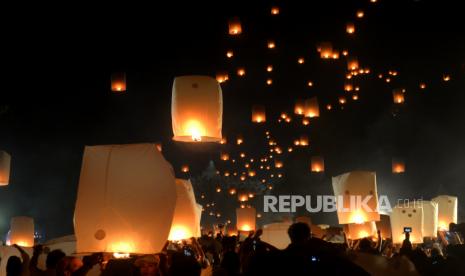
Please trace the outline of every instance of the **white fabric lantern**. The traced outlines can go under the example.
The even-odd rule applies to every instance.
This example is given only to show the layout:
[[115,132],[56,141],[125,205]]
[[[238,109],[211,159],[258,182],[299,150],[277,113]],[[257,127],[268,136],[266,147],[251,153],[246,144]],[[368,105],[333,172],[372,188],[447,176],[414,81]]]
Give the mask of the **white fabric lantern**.
[[285,249],[291,242],[288,234],[288,230],[292,223],[284,222],[274,223],[268,224],[263,226],[262,231],[263,229],[263,234],[260,236],[261,240],[274,246],[279,249]]
[[305,100],[305,102],[304,113],[305,117],[311,117],[309,118],[319,117],[320,112],[319,109],[318,99],[315,97]]
[[423,235],[426,237],[437,237],[438,223],[438,205],[436,202],[430,201],[422,201],[423,215],[424,220],[423,223]]
[[201,235],[201,221],[203,206],[199,204],[196,204],[196,224],[197,228],[196,232],[195,237],[200,237]]
[[190,180],[176,179],[176,185],[177,195],[176,206],[173,220],[168,240],[174,240],[176,241],[186,239],[197,236],[198,228],[197,222],[198,224],[197,211],[198,207],[196,202],[194,193],[192,185]]
[[10,226],[9,239],[7,242],[8,245],[16,244],[23,247],[34,247],[34,222],[33,218],[29,217],[20,216],[18,217],[13,217],[10,222]]
[[4,151],[0,151],[0,186],[6,186],[9,184],[10,170],[11,157],[8,153]]
[[172,103],[171,107],[172,117],[172,126],[174,135],[173,140],[184,142],[220,142],[222,137],[222,118],[223,108],[222,91],[220,85],[214,78],[206,76],[181,76],[174,79],[172,91]]
[[74,225],[77,242],[76,249],[78,253],[99,252],[112,252],[146,254],[159,252],[163,247],[168,237],[173,217],[176,201],[176,187],[172,168],[157,149],[155,144],[134,144],[124,145],[87,146],[84,152],[74,218]]
[[357,239],[361,239],[372,236],[376,236],[377,232],[376,223],[373,221],[369,221],[371,222],[366,222],[359,224],[354,223],[348,224],[348,229],[349,233],[348,234],[348,238],[355,240]]
[[237,230],[240,231],[253,231],[255,230],[256,218],[256,212],[255,208],[251,207],[253,208],[237,208],[236,211],[236,222]]
[[438,203],[438,224],[439,230],[449,230],[449,223],[457,223],[458,209],[458,198],[454,196],[441,195],[430,200]]
[[391,230],[393,243],[401,244],[405,238],[404,229],[405,227],[409,227],[413,230],[410,234],[410,241],[413,243],[423,243],[423,209],[420,204],[407,204],[394,207],[390,216]]
[[[342,199],[343,203],[339,202],[337,203],[338,207],[337,215],[338,215],[339,224],[360,223],[371,221],[380,221],[380,216],[377,209],[378,201],[376,178],[376,172],[354,171],[337,176],[332,178],[332,183],[334,194],[337,198],[337,200]],[[366,205],[372,210],[369,212],[363,208],[358,208],[356,201],[356,197],[358,197],[363,201],[366,197],[370,197]],[[351,205],[351,197],[353,202]]]

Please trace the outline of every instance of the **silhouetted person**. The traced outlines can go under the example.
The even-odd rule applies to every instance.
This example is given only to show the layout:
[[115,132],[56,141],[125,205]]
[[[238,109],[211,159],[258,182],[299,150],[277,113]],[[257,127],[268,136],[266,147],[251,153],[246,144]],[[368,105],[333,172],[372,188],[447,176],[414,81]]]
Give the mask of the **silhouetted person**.
[[54,276],[58,274],[60,275],[64,274],[64,271],[57,271],[58,265],[63,259],[67,255],[62,251],[58,249],[52,251],[47,255],[46,262],[46,270],[44,271],[37,267],[39,255],[43,252],[43,247],[40,245],[38,245],[33,247],[33,255],[30,261],[29,267],[29,271],[31,276]]
[[14,247],[20,252],[21,256],[21,258],[20,258],[16,256],[12,256],[8,259],[6,267],[6,275],[9,276],[16,276],[29,275],[28,272],[29,260],[29,256],[22,248],[15,244],[12,246]]

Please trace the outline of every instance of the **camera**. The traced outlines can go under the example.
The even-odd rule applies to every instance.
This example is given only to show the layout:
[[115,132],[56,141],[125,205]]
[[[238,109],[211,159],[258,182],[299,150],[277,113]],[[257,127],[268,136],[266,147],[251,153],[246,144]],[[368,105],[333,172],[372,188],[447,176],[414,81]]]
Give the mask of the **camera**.
[[411,233],[412,232],[412,228],[410,227],[404,227],[404,233]]

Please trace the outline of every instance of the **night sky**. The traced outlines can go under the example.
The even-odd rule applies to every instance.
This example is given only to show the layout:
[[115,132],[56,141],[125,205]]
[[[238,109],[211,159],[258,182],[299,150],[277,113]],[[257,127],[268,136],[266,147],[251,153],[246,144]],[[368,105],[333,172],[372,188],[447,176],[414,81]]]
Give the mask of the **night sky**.
[[[171,141],[171,86],[175,76],[196,74],[215,76],[218,71],[229,71],[230,80],[222,85],[224,103],[223,134],[232,143],[238,133],[244,136],[243,150],[252,156],[265,149],[264,131],[269,130],[284,147],[301,134],[308,134],[311,146],[286,157],[282,180],[273,192],[283,194],[300,194],[331,193],[331,176],[357,169],[377,171],[379,194],[388,194],[393,201],[400,197],[429,199],[441,193],[459,196],[459,221],[465,221],[465,107],[465,27],[462,7],[455,1],[425,1],[351,0],[347,1],[224,1],[219,2],[191,1],[151,5],[108,4],[104,7],[77,4],[62,6],[41,5],[5,9],[7,21],[3,24],[2,61],[4,84],[0,93],[0,148],[12,154],[10,186],[0,188],[0,236],[5,237],[11,216],[23,215],[35,217],[36,226],[50,238],[73,233],[72,219],[84,145],[162,142],[164,155],[178,172],[181,164],[190,164],[192,177],[203,171],[211,160],[218,162],[221,145],[182,145]],[[360,99],[354,103],[343,89],[346,67],[345,57],[335,61],[321,60],[315,46],[322,41],[330,41],[336,49],[346,49],[359,60],[361,66],[370,68],[371,74],[357,78]],[[282,111],[292,115],[295,99],[318,96],[321,116],[305,127],[296,122],[288,125],[276,122]],[[127,93],[115,94],[110,91],[110,73],[119,71],[127,73]],[[250,122],[251,107],[255,104],[266,105],[268,123],[259,126]],[[311,155],[325,156],[326,170],[323,176],[312,175],[308,169]],[[234,16],[241,18],[243,33],[238,38],[227,35],[227,21]],[[408,165],[405,175],[391,174],[391,158],[402,156]],[[396,108],[392,101],[392,88],[406,88],[406,103]],[[387,74],[390,69],[399,73],[389,84],[378,78],[378,74]],[[355,35],[345,34],[345,25],[349,20],[356,24]],[[348,102],[342,111],[337,102],[337,97],[346,94]],[[270,16],[270,7],[275,4],[281,8],[279,16]],[[240,79],[236,74],[237,67],[246,68],[246,76]],[[276,50],[266,49],[267,39],[276,41]],[[356,9],[364,9],[365,17],[360,20],[355,18]],[[234,49],[235,57],[229,61],[225,55],[227,49]],[[274,70],[270,75],[264,70],[267,64],[273,64]],[[451,80],[445,83],[442,78],[444,73],[450,74]],[[299,56],[305,57],[305,64],[296,64]],[[269,76],[274,80],[270,88],[265,82]],[[326,111],[325,104],[333,104],[334,110]],[[418,88],[422,81],[428,86],[424,91]],[[312,88],[305,86],[308,80],[315,82]]]

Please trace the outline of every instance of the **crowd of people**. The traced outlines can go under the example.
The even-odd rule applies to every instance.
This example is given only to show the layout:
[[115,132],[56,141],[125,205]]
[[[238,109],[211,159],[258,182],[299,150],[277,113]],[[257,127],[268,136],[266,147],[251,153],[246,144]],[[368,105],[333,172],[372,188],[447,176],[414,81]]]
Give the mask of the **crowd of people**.
[[[97,253],[85,257],[68,256],[59,249],[48,252],[46,259],[46,270],[38,269],[38,258],[44,251],[44,246],[35,245],[31,258],[20,246],[14,245],[19,251],[22,257],[12,256],[7,260],[7,276],[84,276],[97,269],[99,276],[171,276],[208,275],[219,276],[262,275],[386,275],[395,273],[403,275],[465,275],[465,246],[462,240],[455,244],[447,244],[438,239],[418,245],[412,245],[407,232],[402,245],[395,245],[388,239],[384,239],[378,230],[378,236],[373,239],[366,238],[353,241],[346,238],[344,232],[344,243],[333,243],[326,241],[327,237],[317,238],[312,236],[311,229],[306,223],[297,222],[291,225],[287,231],[291,242],[285,249],[280,250],[261,240],[262,230],[230,236],[219,232],[214,236],[211,231],[198,239],[194,238],[180,242],[167,242],[161,253],[141,256],[130,256],[126,258],[116,258],[112,255]],[[458,236],[463,236],[465,228],[463,225],[451,225],[451,230],[455,230]],[[386,261],[387,267],[380,264],[379,260]]]

